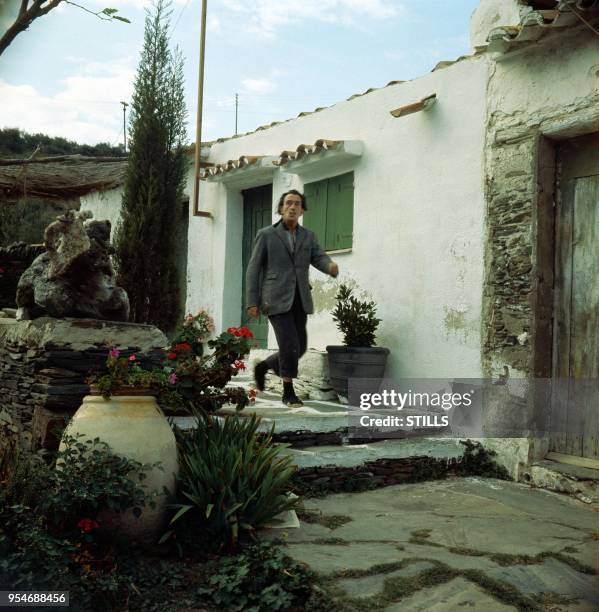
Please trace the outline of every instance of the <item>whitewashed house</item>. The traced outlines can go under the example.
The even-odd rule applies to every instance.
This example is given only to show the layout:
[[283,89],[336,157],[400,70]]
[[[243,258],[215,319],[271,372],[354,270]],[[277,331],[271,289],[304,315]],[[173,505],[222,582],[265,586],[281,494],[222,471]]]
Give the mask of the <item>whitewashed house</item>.
[[[432,72],[409,82],[396,81],[324,108],[238,136],[202,144],[201,216],[190,207],[187,243],[187,311],[206,308],[214,314],[218,329],[244,323],[244,272],[256,230],[278,219],[274,211],[280,194],[293,187],[307,193],[309,209],[303,219],[340,266],[340,278],[334,280],[313,269],[311,278],[316,312],[309,319],[309,348],[320,350],[341,340],[330,315],[338,285],[345,281],[376,302],[381,323],[376,343],[391,349],[386,375],[395,378],[424,377],[436,378],[485,377],[521,378],[596,377],[599,367],[599,295],[597,277],[599,255],[594,237],[599,229],[599,77],[599,2],[595,0],[482,0],[470,21],[472,55],[438,64]],[[599,411],[582,407],[577,414],[554,416],[581,421],[588,434],[513,441],[511,451],[513,472],[551,451],[599,464]],[[274,349],[275,339],[264,320],[253,326],[259,344]],[[526,397],[524,411],[534,412],[535,397]],[[194,176],[190,169],[187,192],[191,195]],[[555,401],[542,410],[557,410]]]
[[[188,266],[188,311],[204,306],[214,313],[221,328],[245,322],[243,298],[244,270],[256,230],[278,219],[274,212],[279,195],[292,187],[307,193],[309,209],[302,223],[316,232],[341,269],[340,278],[335,281],[313,270],[312,281],[316,312],[309,320],[309,347],[320,350],[341,340],[330,315],[339,282],[351,283],[377,303],[382,320],[377,343],[392,349],[387,371],[389,377],[554,377],[572,374],[596,377],[599,329],[597,284],[574,283],[571,269],[595,279],[599,255],[592,247],[599,220],[592,206],[599,193],[599,2],[592,0],[482,0],[471,21],[471,55],[440,64],[430,73],[409,82],[396,81],[325,108],[211,144],[207,159],[212,165],[202,171],[200,209],[211,217],[190,214]],[[599,435],[531,441],[519,449],[522,464],[549,451],[599,460]],[[264,321],[253,328],[264,346],[276,347],[274,336]],[[595,428],[599,416],[588,413],[579,416]],[[587,250],[573,248],[580,240]]]

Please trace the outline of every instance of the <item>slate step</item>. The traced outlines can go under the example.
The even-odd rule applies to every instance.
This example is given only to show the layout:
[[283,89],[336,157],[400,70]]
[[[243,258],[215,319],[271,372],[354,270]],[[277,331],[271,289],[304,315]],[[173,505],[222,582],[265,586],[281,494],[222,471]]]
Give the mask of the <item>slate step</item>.
[[346,467],[356,467],[366,463],[383,459],[403,459],[426,456],[451,461],[456,461],[463,456],[464,448],[457,439],[440,439],[420,438],[418,439],[386,440],[366,444],[354,445],[318,446],[301,449],[293,448],[284,449],[283,453],[293,456],[293,463],[300,469],[329,466]]

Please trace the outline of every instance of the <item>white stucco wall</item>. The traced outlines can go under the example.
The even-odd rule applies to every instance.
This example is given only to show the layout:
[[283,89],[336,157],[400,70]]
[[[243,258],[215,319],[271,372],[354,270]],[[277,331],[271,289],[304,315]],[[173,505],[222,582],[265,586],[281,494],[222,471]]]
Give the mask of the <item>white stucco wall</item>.
[[111,224],[111,237],[114,238],[114,233],[117,223],[120,218],[122,193],[122,188],[118,188],[105,191],[94,191],[81,197],[80,204],[80,210],[87,210],[92,211],[94,220],[109,220]]
[[[542,132],[556,131],[559,138],[559,128],[552,129],[559,115],[563,115],[564,126],[568,123],[568,117],[578,108],[599,96],[599,47],[596,36],[582,25],[567,32],[556,32],[525,52],[507,54],[496,62],[489,89],[489,114],[500,113],[502,120],[511,118],[532,126],[539,125]],[[581,127],[582,132],[599,129],[599,122],[593,125]],[[572,116],[572,124],[581,123],[580,118]],[[563,134],[570,137],[574,134]]]
[[[330,315],[336,289],[341,282],[351,282],[379,305],[380,327],[377,343],[392,350],[387,373],[392,376],[432,377],[479,376],[481,372],[481,310],[484,232],[483,162],[488,59],[477,56],[406,83],[391,86],[277,126],[216,144],[211,148],[210,161],[219,163],[245,155],[274,155],[320,138],[363,141],[364,154],[354,162],[346,162],[333,171],[316,169],[307,177],[275,169],[273,177],[273,207],[281,192],[291,187],[302,189],[304,183],[353,170],[355,179],[353,251],[333,256],[342,271],[336,281],[312,270],[316,311],[309,321],[309,347],[320,349],[341,341]],[[241,309],[241,248],[243,212],[241,190],[256,184],[227,186],[202,180],[201,208],[213,212],[214,219],[190,217],[188,310],[209,307],[221,328],[238,323]],[[434,93],[438,102],[429,110],[396,119],[388,112]]]

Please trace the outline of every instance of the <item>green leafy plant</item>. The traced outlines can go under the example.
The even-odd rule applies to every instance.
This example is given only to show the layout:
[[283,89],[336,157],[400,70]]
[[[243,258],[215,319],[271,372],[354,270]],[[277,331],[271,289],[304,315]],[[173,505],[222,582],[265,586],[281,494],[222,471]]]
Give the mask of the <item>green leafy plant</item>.
[[140,484],[147,470],[157,465],[144,465],[113,455],[107,445],[98,440],[84,441],[65,435],[66,447],[57,453],[55,465],[49,465],[29,450],[18,429],[9,424],[1,423],[0,450],[0,589],[43,590],[68,590],[81,609],[115,609],[117,601],[122,599],[128,583],[127,578],[117,572],[113,551],[115,540],[107,525],[102,524],[98,516],[105,509],[122,511],[154,503]]
[[180,502],[172,506],[176,511],[171,521],[173,528],[163,538],[164,542],[173,534],[193,531],[202,533],[218,548],[226,547],[235,548],[241,533],[252,535],[255,530],[281,513],[294,507],[295,501],[286,494],[289,481],[295,469],[290,458],[280,456],[280,447],[273,444],[272,436],[258,436],[259,420],[255,415],[249,418],[224,417],[216,418],[206,414],[198,414],[198,427],[188,434],[175,427],[179,455],[180,469],[178,480],[178,495]]
[[195,409],[213,413],[226,403],[235,405],[239,411],[255,398],[242,388],[227,387],[233,376],[246,368],[243,358],[250,350],[251,331],[246,327],[231,327],[207,343],[212,352],[203,356],[206,333],[213,328],[212,318],[203,310],[196,315],[188,315],[170,345],[164,349],[160,365],[148,370],[141,367],[142,355],[123,356],[118,348],[113,348],[109,351],[104,372],[91,372],[86,381],[108,400],[115,393],[127,394],[140,391],[157,394],[162,405],[172,410],[192,413]]
[[282,550],[273,543],[261,543],[247,548],[238,556],[221,558],[216,562],[212,562],[207,568],[210,575],[206,585],[198,589],[198,593],[220,609],[234,612],[244,610],[263,611],[278,610],[307,609],[306,604],[312,598],[315,575],[305,566],[299,564],[284,554]]
[[192,347],[188,350],[191,350],[195,356],[202,356],[204,351],[204,346],[208,338],[215,328],[213,319],[205,309],[201,309],[194,315],[190,313],[186,315],[183,322],[177,329],[172,341],[172,347],[175,348],[185,343]]
[[353,294],[353,290],[342,283],[336,296],[336,304],[332,316],[343,336],[344,344],[351,347],[372,347],[375,343],[375,333],[381,320],[376,317],[376,305],[374,301],[360,301]]
[[181,408],[190,413],[199,410],[207,412],[214,412],[226,403],[234,404],[238,410],[243,409],[252,399],[243,388],[226,387],[233,377],[246,368],[243,358],[250,350],[251,331],[245,327],[229,327],[226,331],[207,343],[212,352],[208,355],[200,356],[198,347],[199,339],[189,336],[198,333],[189,329],[184,334],[177,336],[166,352],[166,360],[156,380],[160,379],[159,392],[162,403],[171,407]]
[[133,354],[128,357],[121,357],[120,350],[116,348],[113,348],[109,351],[106,363],[106,373],[100,376],[91,375],[86,382],[91,384],[107,399],[118,390],[127,389],[145,389],[149,391],[156,385],[159,378],[156,372],[145,370],[140,366],[137,356]]
[[85,517],[97,518],[99,512],[104,509],[121,512],[131,508],[137,515],[145,505],[155,506],[155,501],[147,493],[143,486],[143,481],[150,470],[160,468],[160,463],[144,464],[128,458],[115,455],[111,452],[109,445],[98,438],[92,440],[84,438],[80,433],[75,437],[63,433],[63,446],[56,456],[56,468],[50,474],[50,485],[44,504],[51,511],[50,524],[54,529],[63,532]]

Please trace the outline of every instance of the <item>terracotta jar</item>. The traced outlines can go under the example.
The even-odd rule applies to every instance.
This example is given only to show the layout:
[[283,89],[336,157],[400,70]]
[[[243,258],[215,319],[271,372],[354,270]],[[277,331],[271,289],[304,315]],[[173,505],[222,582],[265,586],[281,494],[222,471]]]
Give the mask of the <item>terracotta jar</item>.
[[[125,534],[139,541],[151,542],[160,537],[165,521],[168,501],[163,487],[174,493],[178,470],[177,449],[174,434],[153,395],[121,395],[117,391],[108,399],[98,395],[86,395],[64,433],[73,436],[81,434],[88,439],[98,438],[109,445],[113,453],[144,464],[160,462],[163,469],[151,469],[141,483],[148,493],[154,492],[158,494],[154,499],[157,507],[151,508],[148,504],[142,509],[142,515],[136,518],[131,510],[124,513],[104,513],[103,520],[111,522]],[[61,442],[61,450],[65,445]]]

